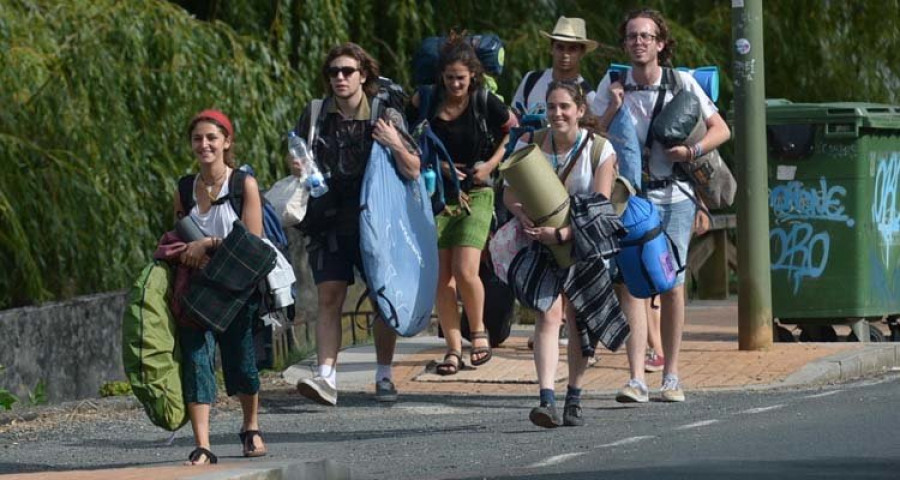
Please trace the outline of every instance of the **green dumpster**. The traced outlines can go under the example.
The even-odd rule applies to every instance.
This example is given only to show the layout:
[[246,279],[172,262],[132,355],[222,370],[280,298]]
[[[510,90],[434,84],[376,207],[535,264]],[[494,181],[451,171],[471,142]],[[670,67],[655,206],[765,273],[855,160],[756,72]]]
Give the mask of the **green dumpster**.
[[896,318],[900,313],[900,106],[860,103],[835,103],[803,104],[780,100],[768,100],[767,108],[768,170],[772,301],[773,313],[781,323],[846,323],[861,319]]

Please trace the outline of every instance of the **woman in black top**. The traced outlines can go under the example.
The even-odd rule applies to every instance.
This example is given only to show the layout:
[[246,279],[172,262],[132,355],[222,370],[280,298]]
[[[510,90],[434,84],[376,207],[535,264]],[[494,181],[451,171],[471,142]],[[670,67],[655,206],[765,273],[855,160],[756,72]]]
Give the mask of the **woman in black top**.
[[[443,171],[446,185],[452,173],[459,179],[462,191],[459,198],[448,198],[448,210],[436,217],[439,247],[439,278],[437,296],[438,317],[449,349],[436,372],[442,375],[456,374],[462,364],[462,344],[457,293],[461,298],[469,322],[472,344],[470,360],[473,365],[482,365],[491,359],[491,350],[483,319],[484,287],[479,276],[480,257],[487,240],[493,213],[494,197],[491,177],[501,161],[508,137],[509,128],[515,124],[515,117],[499,99],[483,89],[483,68],[473,48],[464,36],[452,33],[440,51],[438,83],[429,102],[435,109],[427,114],[432,128],[447,149],[454,163],[453,172]],[[417,95],[412,98],[413,106],[418,107],[422,99]]]

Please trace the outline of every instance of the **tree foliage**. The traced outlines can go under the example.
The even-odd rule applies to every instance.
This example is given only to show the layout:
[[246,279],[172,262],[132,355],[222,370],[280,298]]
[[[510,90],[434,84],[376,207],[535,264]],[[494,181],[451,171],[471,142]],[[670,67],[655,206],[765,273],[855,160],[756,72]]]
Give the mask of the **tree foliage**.
[[[538,32],[551,30],[558,15],[585,17],[589,36],[603,45],[585,58],[583,73],[592,84],[600,80],[610,63],[627,61],[618,43],[617,28],[625,13],[636,5],[632,1],[536,0],[475,1],[471,0],[151,0],[136,3],[111,0],[0,0],[0,163],[0,259],[0,308],[121,288],[149,257],[159,235],[171,225],[171,203],[176,177],[195,168],[184,129],[193,112],[215,105],[229,113],[236,124],[238,160],[254,164],[264,186],[284,173],[281,138],[310,98],[323,94],[325,86],[318,72],[329,48],[348,39],[361,44],[382,63],[382,73],[411,88],[411,59],[423,37],[448,33],[449,29],[497,33],[506,43],[506,68],[499,81],[500,93],[509,98],[525,72],[550,65],[550,43]],[[767,96],[810,102],[841,101],[897,102],[900,88],[900,31],[892,26],[900,21],[900,0],[868,1],[796,0],[764,3]],[[652,0],[646,4],[664,12],[679,43],[675,59],[677,65],[719,65],[722,74],[720,107],[727,110],[731,96],[731,3],[718,0]]]

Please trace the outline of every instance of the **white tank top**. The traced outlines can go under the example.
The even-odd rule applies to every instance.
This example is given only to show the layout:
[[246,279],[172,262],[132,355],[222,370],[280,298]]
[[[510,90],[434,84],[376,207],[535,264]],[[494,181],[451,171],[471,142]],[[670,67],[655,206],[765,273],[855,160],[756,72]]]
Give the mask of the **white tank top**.
[[[199,178],[199,173],[195,178],[192,193],[195,203],[190,212],[190,214],[197,222],[206,235],[224,238],[231,232],[235,220],[240,219],[239,214],[232,209],[230,201],[226,201],[217,205],[212,205],[207,213],[200,213],[199,206],[196,201],[196,183]],[[223,185],[217,197],[217,200],[222,198],[228,195],[231,176],[235,172],[232,170]]]

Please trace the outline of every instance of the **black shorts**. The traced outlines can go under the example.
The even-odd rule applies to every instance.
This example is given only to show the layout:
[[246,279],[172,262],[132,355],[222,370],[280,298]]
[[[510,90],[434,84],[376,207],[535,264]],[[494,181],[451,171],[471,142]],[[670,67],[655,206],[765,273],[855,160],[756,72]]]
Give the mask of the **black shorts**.
[[308,258],[311,270],[316,284],[328,281],[345,281],[350,285],[354,284],[354,267],[359,271],[361,276],[365,279],[365,274],[362,262],[359,235],[340,235],[332,234],[311,239],[308,249]]

